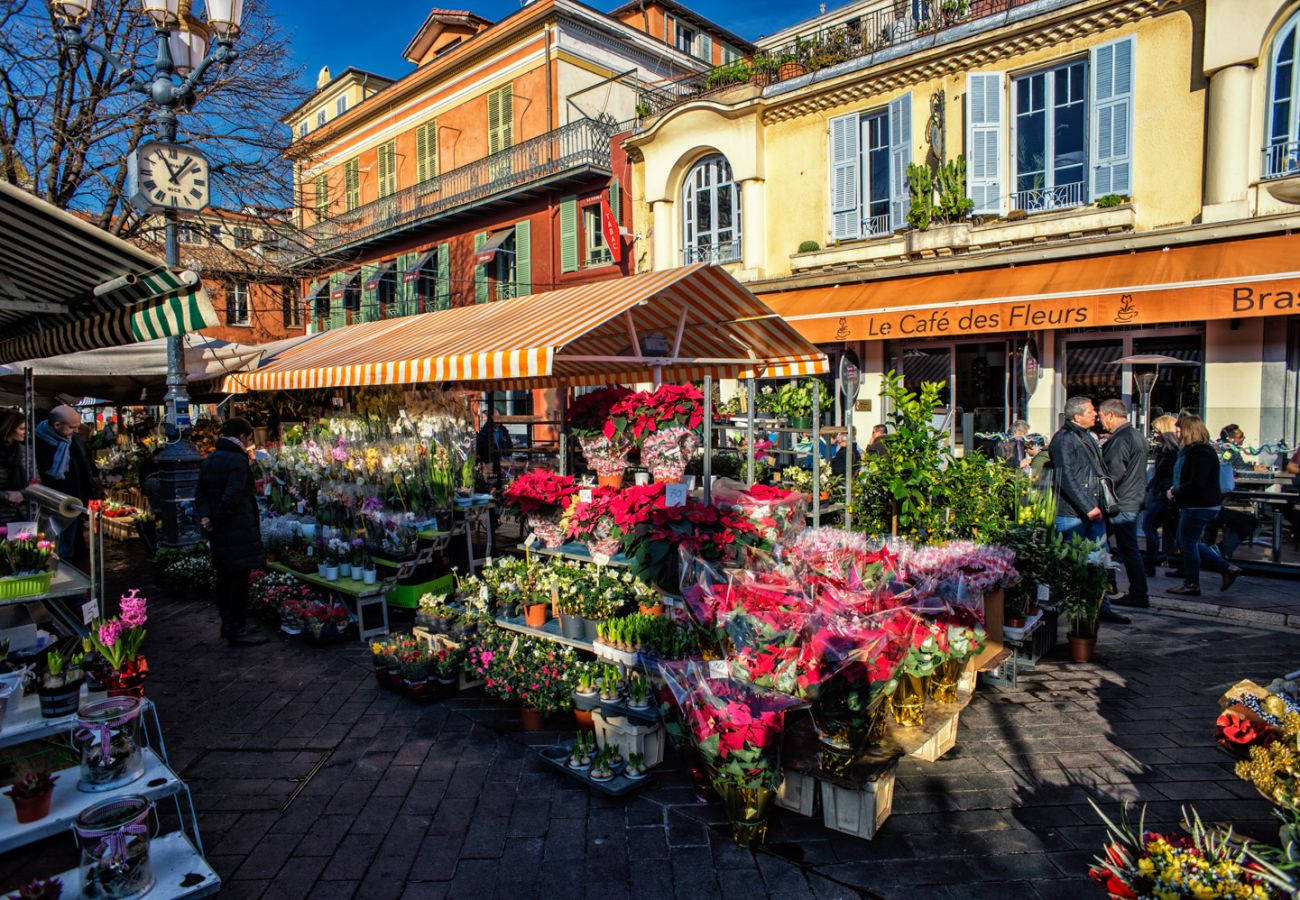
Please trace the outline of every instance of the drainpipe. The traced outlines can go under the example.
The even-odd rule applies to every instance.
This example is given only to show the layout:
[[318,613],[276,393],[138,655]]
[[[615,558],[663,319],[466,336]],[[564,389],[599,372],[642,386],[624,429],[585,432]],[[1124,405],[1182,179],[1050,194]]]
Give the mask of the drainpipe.
[[550,53],[552,31],[547,27],[545,35],[545,58],[546,80],[546,106],[548,121],[548,130],[555,130],[559,125],[554,119],[554,107],[552,95],[553,87],[551,60]]

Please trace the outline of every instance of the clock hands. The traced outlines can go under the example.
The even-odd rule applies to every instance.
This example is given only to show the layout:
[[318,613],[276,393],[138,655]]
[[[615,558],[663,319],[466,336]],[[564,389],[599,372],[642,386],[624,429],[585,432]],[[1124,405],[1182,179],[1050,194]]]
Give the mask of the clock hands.
[[179,176],[177,169],[173,169],[167,160],[165,154],[159,154],[157,158],[161,161],[170,174],[173,184]]
[[173,173],[173,183],[178,183],[183,174],[195,163],[194,159],[191,157],[186,159],[179,169]]

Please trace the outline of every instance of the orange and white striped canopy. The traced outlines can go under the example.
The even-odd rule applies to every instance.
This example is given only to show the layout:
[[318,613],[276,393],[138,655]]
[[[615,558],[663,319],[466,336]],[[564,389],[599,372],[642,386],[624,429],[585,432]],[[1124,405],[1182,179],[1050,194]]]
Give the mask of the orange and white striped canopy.
[[707,374],[718,378],[785,377],[828,372],[827,357],[720,267],[699,264],[495,302],[355,325],[323,333],[266,358],[252,371],[227,375],[222,386],[226,393],[398,384],[457,383],[470,387],[545,387],[563,383],[581,385],[649,381],[656,366],[665,382],[697,381]]

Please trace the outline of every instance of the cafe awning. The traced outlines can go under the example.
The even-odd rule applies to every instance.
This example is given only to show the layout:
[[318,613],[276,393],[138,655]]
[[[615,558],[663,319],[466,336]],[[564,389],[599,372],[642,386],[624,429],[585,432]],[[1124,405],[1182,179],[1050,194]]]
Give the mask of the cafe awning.
[[419,280],[421,272],[431,261],[437,255],[437,250],[433,249],[422,253],[403,273],[403,280],[408,283],[415,282]]
[[1300,312],[1300,234],[1221,241],[1084,258],[887,279],[797,290],[763,292],[760,299],[813,342],[928,337],[1050,329],[1116,326],[1294,314]]
[[223,388],[228,392],[457,381],[469,387],[544,387],[562,383],[581,385],[649,381],[657,368],[664,381],[694,381],[706,374],[722,377],[782,377],[828,372],[827,358],[721,268],[700,264],[511,299],[356,325],[329,331],[263,361],[255,370],[226,377]]
[[477,265],[485,265],[492,262],[500,248],[514,235],[514,229],[510,228],[493,232],[475,252],[475,261]]
[[217,318],[195,273],[172,271],[154,255],[8,184],[0,182],[0,336],[0,363],[121,345],[186,333],[216,324]]

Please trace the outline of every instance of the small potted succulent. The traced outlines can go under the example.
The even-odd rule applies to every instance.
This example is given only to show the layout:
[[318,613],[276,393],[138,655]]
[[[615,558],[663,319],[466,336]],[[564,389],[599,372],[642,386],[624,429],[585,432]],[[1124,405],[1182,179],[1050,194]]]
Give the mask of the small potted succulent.
[[32,769],[21,774],[14,779],[10,788],[5,792],[13,801],[17,823],[24,824],[39,821],[50,813],[54,783],[58,777],[46,769]]
[[46,670],[37,689],[43,718],[59,718],[71,715],[77,711],[83,679],[81,666],[84,658],[83,654],[77,653],[66,660],[58,650],[51,650],[46,657]]
[[625,777],[634,780],[639,780],[646,777],[645,758],[643,754],[635,752],[631,752],[628,757],[627,766],[623,773]]
[[596,753],[592,759],[591,769],[589,775],[592,781],[599,782],[609,782],[615,775],[609,757],[609,747],[607,746]]
[[633,709],[647,709],[651,704],[648,686],[644,677],[638,673],[634,673],[629,677],[628,688],[629,707]]

